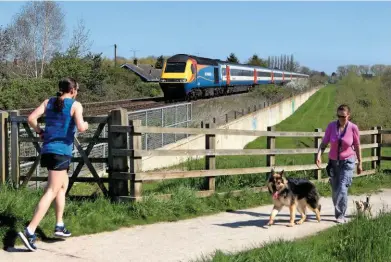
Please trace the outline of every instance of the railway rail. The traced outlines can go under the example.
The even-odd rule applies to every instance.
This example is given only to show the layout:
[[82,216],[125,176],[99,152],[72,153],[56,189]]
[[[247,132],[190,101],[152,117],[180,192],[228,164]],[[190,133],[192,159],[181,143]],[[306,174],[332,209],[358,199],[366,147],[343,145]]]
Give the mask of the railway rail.
[[[120,107],[125,108],[131,111],[144,109],[157,107],[161,106],[165,104],[164,97],[145,97],[147,98],[126,99],[122,100],[110,101],[83,103],[84,113],[86,116],[90,116],[106,114],[111,110]],[[31,113],[35,108],[26,108],[24,109],[19,109],[21,115],[27,115]]]
[[[158,97],[148,97],[132,99],[128,99],[111,101],[93,102],[87,103],[83,103],[84,115],[89,116],[104,115],[108,113],[109,111],[119,107],[125,108],[129,111],[133,111],[152,108],[159,107],[166,105],[174,105],[174,104],[186,102],[186,99],[179,99],[167,102],[162,95]],[[21,115],[27,115],[31,113],[35,108],[26,108],[24,109],[19,109]],[[193,102],[199,101],[206,100],[220,99],[226,96],[217,96],[213,97],[207,97],[199,99]],[[231,96],[240,95],[248,92],[238,92],[236,93],[226,95]]]

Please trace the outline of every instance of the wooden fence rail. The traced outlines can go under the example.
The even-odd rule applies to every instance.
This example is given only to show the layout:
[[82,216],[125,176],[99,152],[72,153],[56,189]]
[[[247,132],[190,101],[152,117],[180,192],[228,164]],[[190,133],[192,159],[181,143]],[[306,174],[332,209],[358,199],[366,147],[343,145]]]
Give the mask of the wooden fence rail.
[[[77,166],[70,178],[68,193],[75,182],[94,182],[98,184],[104,194],[110,196],[116,200],[139,200],[143,199],[142,188],[143,182],[156,182],[169,179],[204,178],[205,182],[204,190],[197,192],[197,196],[204,197],[216,193],[216,176],[232,176],[265,173],[269,173],[272,167],[277,171],[311,171],[315,180],[322,180],[322,171],[327,164],[323,163],[320,170],[315,163],[317,150],[325,133],[320,129],[316,129],[312,132],[291,132],[275,131],[274,127],[268,127],[266,131],[259,131],[228,129],[219,129],[213,124],[206,123],[203,128],[185,128],[151,127],[142,126],[140,120],[129,120],[126,109],[117,109],[110,112],[108,116],[100,117],[86,117],[87,122],[99,125],[92,137],[75,139],[75,144],[81,157],[73,157],[71,162],[78,162]],[[25,186],[30,181],[46,181],[48,177],[31,177],[40,160],[40,138],[34,136],[28,125],[26,116],[19,116],[18,110],[9,114],[5,112],[0,112],[0,149],[2,153],[0,160],[0,183],[4,184],[8,177],[16,187]],[[142,150],[142,137],[143,133],[154,134],[160,134],[164,133],[201,135],[205,136],[204,149],[172,150]],[[205,166],[203,170],[181,171],[143,171],[142,159],[146,157],[176,157],[179,156],[205,156]],[[360,176],[374,174],[379,167],[382,160],[391,160],[391,157],[381,155],[381,148],[391,147],[391,144],[382,143],[382,134],[391,134],[391,130],[384,130],[380,127],[375,127],[370,130],[360,131],[361,136],[370,136],[370,143],[361,145],[362,149],[371,149],[371,156],[363,157],[362,161],[371,163],[371,170],[365,170]],[[216,144],[217,136],[232,136],[232,140],[237,136],[266,137],[267,149],[217,149]],[[233,156],[235,155],[257,155],[266,157],[266,166],[259,167],[216,169],[216,156]],[[314,139],[313,148],[294,148],[290,149],[276,148],[276,139],[280,137],[309,137]],[[304,154],[313,155],[313,164],[276,166],[275,156],[280,155]],[[108,143],[108,157],[93,158],[89,156],[93,147],[98,143]],[[38,154],[37,156],[19,156],[19,145],[23,142],[28,142],[33,144]],[[108,177],[99,177],[91,163],[107,163]],[[26,174],[20,174],[20,161],[28,161],[35,162]],[[88,167],[93,177],[78,177],[83,164]],[[11,148],[11,174],[8,173],[8,148],[9,144]],[[108,138],[100,137],[104,126],[108,124]],[[28,137],[21,137],[19,133],[20,125],[25,129]],[[8,125],[11,129],[11,139],[9,140],[7,134]],[[86,148],[81,148],[81,143],[89,143]],[[266,189],[262,187],[253,189],[256,191],[262,191]],[[104,184],[108,182],[108,190]],[[169,197],[169,195],[162,195],[162,197]],[[43,119],[38,120],[43,124]],[[330,152],[327,148],[325,153]],[[239,194],[240,190],[234,192]]]

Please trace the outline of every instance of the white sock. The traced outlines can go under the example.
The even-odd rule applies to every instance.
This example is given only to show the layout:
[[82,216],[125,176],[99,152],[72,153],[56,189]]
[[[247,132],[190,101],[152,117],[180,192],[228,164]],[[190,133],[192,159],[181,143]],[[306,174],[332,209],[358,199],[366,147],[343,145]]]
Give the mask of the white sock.
[[27,228],[27,232],[31,235],[35,234],[34,233],[28,226]]
[[56,226],[60,227],[64,227],[64,223],[56,223]]

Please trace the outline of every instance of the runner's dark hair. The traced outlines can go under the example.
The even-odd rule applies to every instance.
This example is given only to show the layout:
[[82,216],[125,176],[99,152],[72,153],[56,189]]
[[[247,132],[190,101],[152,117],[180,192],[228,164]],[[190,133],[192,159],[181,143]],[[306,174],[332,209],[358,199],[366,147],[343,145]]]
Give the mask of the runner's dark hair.
[[61,100],[61,96],[65,93],[69,93],[72,89],[76,89],[77,87],[77,82],[74,78],[68,77],[65,78],[60,80],[59,83],[59,90],[56,95],[57,95],[56,99],[54,103],[54,111],[59,112],[61,112],[64,106],[64,102],[62,98]]

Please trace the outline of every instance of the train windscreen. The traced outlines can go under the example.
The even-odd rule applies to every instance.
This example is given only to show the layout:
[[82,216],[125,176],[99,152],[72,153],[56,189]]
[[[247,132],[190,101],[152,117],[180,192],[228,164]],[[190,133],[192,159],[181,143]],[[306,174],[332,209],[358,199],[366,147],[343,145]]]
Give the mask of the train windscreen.
[[169,62],[166,64],[165,73],[181,73],[185,72],[186,63],[181,62],[169,63]]

